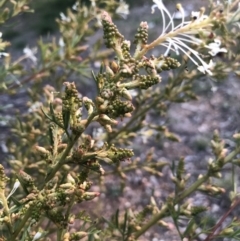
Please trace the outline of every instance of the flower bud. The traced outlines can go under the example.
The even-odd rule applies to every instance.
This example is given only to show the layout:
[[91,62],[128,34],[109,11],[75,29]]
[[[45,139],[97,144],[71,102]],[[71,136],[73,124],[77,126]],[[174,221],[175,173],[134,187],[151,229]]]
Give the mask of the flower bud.
[[111,70],[113,71],[113,76],[115,72],[116,73],[117,73],[119,69],[119,68],[118,64],[114,61],[111,61],[110,66]]
[[123,88],[120,92],[123,97],[126,98],[126,99],[131,101],[132,100],[132,96],[131,95],[127,89]]
[[233,228],[229,227],[230,228],[226,228],[221,231],[219,235],[228,235],[234,233],[234,232]]
[[96,197],[100,196],[100,193],[98,192],[85,192],[83,196],[83,199],[87,201],[90,200],[94,199]]
[[74,189],[75,187],[70,183],[63,183],[65,184],[61,184],[60,187],[60,188],[67,189]]
[[35,146],[35,149],[39,152],[45,154],[50,154],[50,152],[43,147],[39,146]]
[[75,180],[74,179],[71,175],[72,174],[68,174],[67,177],[67,182],[73,184],[75,184]]
[[110,133],[112,132],[112,128],[111,125],[106,125],[104,126],[107,132]]

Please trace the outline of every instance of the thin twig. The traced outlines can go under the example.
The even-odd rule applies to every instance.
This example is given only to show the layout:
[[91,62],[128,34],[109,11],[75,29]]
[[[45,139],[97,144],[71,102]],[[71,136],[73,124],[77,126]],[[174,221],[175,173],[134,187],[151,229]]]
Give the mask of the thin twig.
[[[213,228],[211,232],[204,241],[209,241],[216,236],[215,233],[216,231],[221,225],[228,216],[240,203],[240,199],[236,199],[230,208],[222,217],[218,222]],[[218,234],[220,232],[219,230]]]

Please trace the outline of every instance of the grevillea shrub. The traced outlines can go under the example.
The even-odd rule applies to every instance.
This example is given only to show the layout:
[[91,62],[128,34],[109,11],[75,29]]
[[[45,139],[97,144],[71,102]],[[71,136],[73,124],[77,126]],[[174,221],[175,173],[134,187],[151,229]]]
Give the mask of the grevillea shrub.
[[[181,240],[212,240],[225,237],[234,240],[239,239],[239,219],[233,217],[227,225],[223,224],[240,202],[236,186],[237,177],[234,169],[239,165],[240,143],[240,133],[233,133],[232,144],[228,149],[216,130],[213,134],[211,145],[212,153],[205,170],[197,177],[185,168],[185,160],[182,156],[176,161],[158,155],[158,150],[151,148],[151,138],[157,137],[159,142],[166,139],[173,142],[182,141],[167,125],[168,111],[171,103],[182,103],[198,99],[193,86],[201,77],[229,81],[228,76],[234,73],[239,76],[239,22],[240,10],[239,1],[212,1],[209,6],[192,12],[187,16],[184,5],[177,4],[173,13],[168,10],[161,0],[154,0],[154,5],[148,9],[153,12],[156,22],[153,30],[149,29],[149,22],[141,21],[132,39],[126,39],[114,23],[115,16],[126,18],[131,12],[124,1],[92,0],[88,6],[78,1],[64,13],[59,13],[59,35],[51,41],[39,40],[36,48],[25,47],[23,56],[15,60],[5,49],[9,45],[1,35],[0,48],[2,52],[0,87],[1,95],[21,93],[28,96],[28,111],[20,109],[11,125],[11,131],[6,135],[5,148],[7,159],[0,167],[0,240],[16,241],[55,240],[60,241],[81,240],[146,240],[144,234],[153,227],[171,228],[166,218],[171,218]],[[130,205],[125,210],[121,207],[109,211],[111,193],[129,185],[128,177],[134,174],[141,181],[143,171],[146,177],[157,176],[160,182],[169,182],[170,190],[161,190],[168,193],[167,198],[160,200],[149,194],[149,204],[142,204],[140,209]],[[226,213],[219,219],[210,224],[204,221],[208,206],[191,204],[191,199],[195,193],[201,192],[211,196],[222,195],[226,190],[214,180],[220,178],[225,165],[232,166],[232,183],[234,188],[228,193],[231,202]],[[0,18],[2,25],[8,19],[24,11],[32,12],[26,0],[12,1],[1,0]],[[151,31],[158,32],[158,37],[149,42],[148,37]],[[106,180],[111,181],[111,191],[102,188]],[[147,186],[149,193],[155,188]],[[100,39],[94,34],[101,32]]]

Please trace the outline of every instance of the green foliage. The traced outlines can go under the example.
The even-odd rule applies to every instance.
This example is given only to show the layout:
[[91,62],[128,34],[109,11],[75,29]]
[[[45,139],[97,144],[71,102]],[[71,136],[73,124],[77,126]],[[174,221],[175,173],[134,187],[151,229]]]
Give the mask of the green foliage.
[[[132,41],[126,40],[112,20],[115,14],[128,15],[128,6],[122,1],[118,2],[101,0],[85,5],[82,1],[70,8],[56,20],[59,27],[60,37],[51,41],[39,40],[37,50],[25,48],[24,55],[12,61],[9,53],[1,52],[0,55],[5,57],[1,69],[0,92],[6,94],[18,93],[25,90],[29,97],[28,112],[20,111],[11,129],[10,139],[6,140],[9,157],[9,169],[0,164],[0,203],[1,240],[61,240],[65,241],[80,240],[116,240],[129,241],[138,240],[144,233],[155,225],[165,228],[170,228],[165,218],[171,218],[181,240],[193,240],[203,233],[206,241],[220,237],[239,238],[239,220],[233,217],[230,224],[224,227],[221,226],[240,202],[238,197],[234,167],[239,165],[240,141],[239,132],[232,137],[233,147],[227,149],[218,132],[215,131],[210,145],[212,153],[205,171],[196,178],[187,170],[185,157],[179,157],[177,161],[159,157],[153,148],[135,157],[139,140],[146,146],[155,138],[159,141],[166,140],[170,143],[181,141],[178,135],[170,130],[167,121],[167,115],[171,102],[176,104],[198,99],[192,84],[206,73],[217,79],[221,79],[234,72],[238,75],[239,57],[233,53],[239,41],[239,26],[235,22],[240,10],[235,8],[238,1],[217,5],[213,3],[207,17],[203,7],[200,12],[193,12],[191,18],[186,22],[183,15],[184,8],[179,4],[175,6],[182,15],[181,22],[175,26],[172,18],[160,1],[155,1],[162,12],[163,24],[163,33],[152,42],[148,44],[148,22],[141,22]],[[97,206],[102,202],[99,198],[108,177],[114,177],[112,191],[120,192],[128,186],[127,177],[136,171],[141,171],[147,176],[163,177],[164,169],[168,170],[169,193],[167,198],[161,202],[154,196],[154,185],[145,187],[152,193],[149,198],[149,204],[140,210],[133,207],[123,211],[121,207],[109,215],[106,206],[97,214]],[[192,195],[200,192],[209,196],[224,195],[225,189],[220,185],[216,184],[215,179],[220,178],[226,164],[233,167],[233,190],[228,194],[232,204],[219,221],[210,220],[203,204],[194,205],[191,201]],[[10,1],[11,10],[3,10],[0,16],[3,22],[21,12],[29,11],[26,0],[16,2]],[[85,80],[92,81],[93,97],[87,96],[80,90]],[[103,38],[97,39],[90,47],[86,44],[100,27],[103,32]],[[215,65],[212,61],[214,55],[226,52],[227,66],[221,59]],[[166,53],[155,56],[150,52],[160,45],[167,47]],[[181,53],[178,60],[169,55],[170,50]],[[202,150],[208,145],[200,141],[197,148]],[[1,39],[0,48],[3,51],[8,44]],[[94,63],[101,63],[100,69],[90,67]],[[50,1],[47,7],[53,7],[56,2]],[[5,1],[1,1],[0,6],[5,7]],[[86,207],[94,204],[94,210]],[[235,43],[231,38],[237,35]],[[99,188],[94,191],[93,184]],[[179,227],[184,224],[184,231]],[[112,195],[106,192],[107,198]],[[149,118],[153,114],[156,118]]]

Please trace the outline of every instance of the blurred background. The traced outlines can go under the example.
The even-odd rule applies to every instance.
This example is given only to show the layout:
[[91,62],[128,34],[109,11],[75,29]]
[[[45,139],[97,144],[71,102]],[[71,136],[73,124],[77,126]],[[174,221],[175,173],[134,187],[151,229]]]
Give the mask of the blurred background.
[[[77,0],[33,0],[30,6],[34,11],[34,13],[25,13],[18,16],[5,23],[4,26],[0,26],[0,29],[3,33],[3,39],[12,42],[11,50],[22,49],[27,45],[36,45],[37,38],[43,36],[51,35],[58,32],[58,27],[55,20],[59,17],[60,12],[65,13],[67,9],[74,5]],[[137,0],[139,1],[131,0],[126,0],[130,7],[130,9],[135,8],[143,7],[145,5],[151,5],[153,1],[149,0]],[[164,2],[168,5],[172,5],[178,1],[176,0],[165,0]],[[91,4],[90,0],[83,0],[80,2],[87,4]]]

